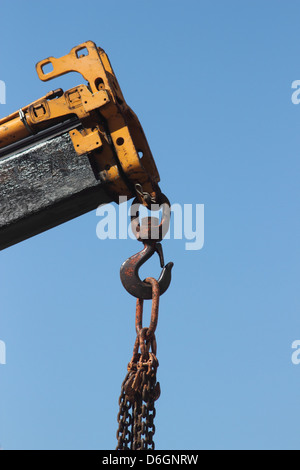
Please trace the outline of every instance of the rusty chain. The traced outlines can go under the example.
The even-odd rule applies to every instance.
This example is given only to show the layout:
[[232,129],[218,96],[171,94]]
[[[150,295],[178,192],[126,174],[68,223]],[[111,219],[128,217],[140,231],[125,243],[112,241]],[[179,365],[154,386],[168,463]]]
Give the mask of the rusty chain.
[[117,440],[118,440],[117,450],[145,450],[150,449],[154,450],[155,446],[153,439],[155,432],[154,418],[156,414],[155,405],[155,401],[160,397],[160,385],[157,381],[157,369],[159,365],[156,355],[157,348],[155,334],[158,320],[159,300],[159,283],[153,278],[148,278],[144,281],[148,283],[152,286],[153,297],[150,326],[144,329],[142,325],[143,317],[143,299],[138,299],[136,309],[136,331],[137,335],[133,351],[133,356],[127,367],[128,372],[122,384],[121,393],[119,400],[119,406]]
[[[159,364],[156,356],[157,348],[155,333],[158,321],[159,305],[160,296],[168,289],[171,281],[171,273],[174,263],[168,263],[165,267],[162,247],[160,243],[168,231],[170,219],[170,202],[162,193],[160,198],[163,209],[161,224],[158,218],[151,217],[144,219],[139,224],[139,211],[131,211],[131,222],[132,228],[138,240],[144,244],[144,249],[140,252],[126,260],[122,265],[120,274],[122,283],[126,290],[132,295],[137,298],[135,323],[136,335],[132,358],[127,367],[127,374],[122,384],[119,401],[118,428],[116,436],[118,441],[116,450],[155,450],[155,444],[153,439],[155,432],[154,420],[156,415],[155,403],[160,395],[160,385],[157,379],[157,371]],[[142,281],[139,276],[139,269],[155,252],[158,253],[163,270],[158,280],[150,277]],[[148,328],[143,327],[143,306],[146,299],[152,299],[151,321]],[[138,200],[134,200],[132,210],[136,205]]]

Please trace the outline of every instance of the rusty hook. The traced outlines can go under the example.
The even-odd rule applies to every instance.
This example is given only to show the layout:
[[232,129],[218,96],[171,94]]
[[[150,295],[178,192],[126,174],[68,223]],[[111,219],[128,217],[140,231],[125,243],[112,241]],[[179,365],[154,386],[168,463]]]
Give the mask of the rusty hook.
[[139,241],[144,243],[144,249],[128,259],[122,264],[120,274],[122,283],[125,288],[130,294],[139,299],[152,299],[152,288],[150,284],[140,279],[139,274],[139,270],[144,263],[152,257],[156,251],[159,255],[161,267],[163,268],[160,276],[158,280],[160,296],[164,294],[168,288],[171,282],[171,272],[174,265],[171,261],[165,267],[162,246],[158,242],[162,240],[168,231],[170,222],[171,208],[169,200],[165,195],[161,194],[160,205],[155,208],[155,211],[162,207],[162,218],[161,223],[157,217],[144,218],[140,225],[139,218],[139,208],[140,204],[136,198],[131,207],[131,224],[133,232]]
[[155,252],[159,254],[161,265],[163,269],[158,281],[160,292],[160,296],[164,294],[170,285],[171,281],[171,273],[174,263],[171,262],[164,266],[164,261],[162,247],[160,243],[150,243],[145,242],[143,250],[129,258],[122,264],[120,273],[121,281],[124,287],[130,294],[139,299],[152,299],[152,285],[141,280],[139,276],[139,270],[144,263],[152,257]]

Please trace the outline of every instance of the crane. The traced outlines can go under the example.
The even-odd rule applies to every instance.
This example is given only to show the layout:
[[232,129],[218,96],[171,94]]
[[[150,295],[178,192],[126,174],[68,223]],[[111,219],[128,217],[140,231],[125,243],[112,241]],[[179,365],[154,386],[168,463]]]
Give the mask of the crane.
[[71,72],[78,72],[88,84],[81,84],[66,91],[59,89],[50,92],[41,98],[0,120],[0,198],[1,202],[0,225],[0,250],[8,247],[96,208],[99,204],[114,201],[118,204],[119,196],[136,197],[146,206],[151,201],[159,200],[159,174],[142,127],[136,115],[127,104],[106,53],[92,42],[88,41],[74,48],[65,56],[58,58],[50,57],[36,64],[37,76],[43,81],[48,81]]
[[[70,220],[109,202],[119,203],[120,198],[134,199],[133,205],[149,207],[153,204],[163,207],[162,221],[152,216],[139,222],[139,210],[132,214],[132,226],[137,237],[145,245],[141,251],[124,262],[120,272],[122,284],[129,293],[137,298],[136,315],[136,339],[131,360],[128,365],[127,375],[121,387],[120,408],[118,416],[117,449],[143,450],[154,447],[153,437],[155,430],[153,421],[155,414],[154,402],[159,398],[160,388],[156,378],[157,366],[155,333],[158,320],[159,297],[169,288],[173,263],[169,263],[165,266],[161,242],[168,230],[170,214],[170,203],[159,187],[160,177],[151,151],[138,117],[127,104],[106,53],[90,40],[73,48],[68,54],[58,58],[50,57],[37,63],[36,70],[39,78],[46,82],[72,72],[78,72],[85,82],[65,91],[56,89],[6,117],[0,119],[0,251]],[[158,253],[163,271],[159,279],[148,278],[143,282],[139,277],[139,269],[154,253]],[[143,303],[145,299],[152,300],[152,314],[149,328],[143,327]]]

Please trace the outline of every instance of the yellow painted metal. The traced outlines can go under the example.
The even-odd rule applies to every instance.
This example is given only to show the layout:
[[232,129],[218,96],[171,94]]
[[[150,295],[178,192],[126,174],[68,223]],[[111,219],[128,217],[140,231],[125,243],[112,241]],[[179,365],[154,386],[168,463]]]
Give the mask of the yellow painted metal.
[[[70,53],[60,58],[50,57],[39,62],[36,67],[39,78],[44,82],[58,77],[70,72],[79,72],[89,85],[80,85],[65,92],[59,89],[49,93],[45,96],[0,121],[0,149],[75,116],[81,121],[83,128],[70,130],[70,135],[76,152],[80,155],[90,153],[97,164],[100,177],[108,186],[114,195],[125,195],[130,197],[135,195],[135,184],[143,188],[144,193],[149,193],[152,198],[157,199],[159,175],[149,146],[138,118],[126,103],[123,95],[109,60],[103,49],[97,47],[91,40],[72,49]],[[47,73],[46,66],[51,66],[52,70]],[[145,203],[141,195],[140,202]]]

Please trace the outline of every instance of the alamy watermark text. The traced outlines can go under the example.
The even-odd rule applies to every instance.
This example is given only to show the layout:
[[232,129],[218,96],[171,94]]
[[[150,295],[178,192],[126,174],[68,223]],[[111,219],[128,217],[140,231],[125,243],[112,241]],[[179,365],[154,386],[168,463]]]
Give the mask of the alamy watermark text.
[[[168,211],[168,221],[167,226],[170,227],[164,235],[165,239],[185,240],[185,250],[190,251],[201,250],[204,245],[204,204],[172,204]],[[126,197],[119,197],[119,207],[112,204],[107,204],[99,206],[95,214],[101,219],[97,224],[96,231],[97,236],[100,240],[111,239],[136,239],[136,234],[132,229],[131,218],[133,213],[139,214],[140,205],[136,203],[136,209],[134,206],[128,207],[128,201]],[[151,215],[157,218],[160,210],[164,213],[163,203],[161,206],[156,205],[152,205]],[[155,231],[151,235],[152,240],[156,240]],[[146,209],[142,207],[141,212]]]
[[292,348],[294,351],[292,355],[292,363],[295,365],[299,365],[300,363],[300,340],[295,340],[292,344]]
[[6,346],[4,342],[5,341],[0,340],[0,365],[5,365],[6,363]]
[[0,80],[0,104],[5,105],[6,103],[6,85],[4,81],[2,80]]

